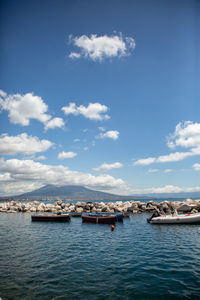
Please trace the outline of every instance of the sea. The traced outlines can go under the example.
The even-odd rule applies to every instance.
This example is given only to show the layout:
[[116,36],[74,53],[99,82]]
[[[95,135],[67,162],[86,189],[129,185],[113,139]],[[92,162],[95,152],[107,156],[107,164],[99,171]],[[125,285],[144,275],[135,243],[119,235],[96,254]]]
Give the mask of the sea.
[[114,231],[111,231],[111,226],[106,224],[94,224],[82,223],[81,218],[72,218],[69,223],[45,222],[31,222],[31,213],[0,213],[0,297],[4,300],[19,300],[82,299],[103,299],[121,299],[200,299],[200,225],[150,225],[146,220],[149,214],[145,213],[132,215],[128,218],[124,218],[123,223],[116,223]]

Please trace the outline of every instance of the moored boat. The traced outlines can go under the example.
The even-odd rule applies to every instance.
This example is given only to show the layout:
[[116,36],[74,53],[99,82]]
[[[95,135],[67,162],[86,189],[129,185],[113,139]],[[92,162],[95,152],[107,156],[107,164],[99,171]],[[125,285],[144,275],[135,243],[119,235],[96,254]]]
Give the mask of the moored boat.
[[171,215],[163,215],[154,217],[147,220],[149,223],[156,224],[197,224],[199,223],[200,225],[200,213],[197,213],[193,214],[189,214]]
[[100,215],[109,216],[113,216],[114,215],[116,219],[116,221],[120,222],[124,222],[123,221],[124,216],[123,213],[90,213],[90,215],[95,215],[102,216]]
[[68,214],[41,214],[37,215],[38,214],[30,216],[32,217],[32,221],[53,221],[66,222],[70,221],[70,215]]
[[82,222],[94,223],[105,224],[112,224],[116,222],[116,216],[112,214],[113,215],[99,214],[82,214]]

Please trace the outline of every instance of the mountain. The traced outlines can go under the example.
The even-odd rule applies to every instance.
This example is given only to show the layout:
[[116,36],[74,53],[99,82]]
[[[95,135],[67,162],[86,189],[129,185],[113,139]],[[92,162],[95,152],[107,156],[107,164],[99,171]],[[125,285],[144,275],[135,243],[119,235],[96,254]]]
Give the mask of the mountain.
[[[51,185],[47,185],[42,187],[31,192],[26,193],[19,195],[10,197],[10,198],[25,199],[25,198],[32,199],[44,199],[44,200],[48,198],[48,200],[57,198],[61,198],[64,200],[89,200],[87,201],[94,200],[133,200],[140,199],[141,197],[135,196],[137,197],[131,196],[124,196],[116,195],[108,193],[91,190],[82,186],[61,186]],[[142,197],[143,200],[149,197]]]

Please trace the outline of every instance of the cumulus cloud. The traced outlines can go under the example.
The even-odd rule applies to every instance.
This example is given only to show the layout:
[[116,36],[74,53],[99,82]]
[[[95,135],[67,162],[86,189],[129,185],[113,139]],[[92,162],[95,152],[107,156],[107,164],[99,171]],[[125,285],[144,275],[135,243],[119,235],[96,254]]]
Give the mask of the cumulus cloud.
[[107,58],[121,57],[128,56],[135,47],[136,46],[135,41],[132,37],[123,37],[121,33],[119,35],[115,35],[109,36],[105,35],[101,36],[97,36],[95,33],[90,36],[83,35],[79,37],[73,37],[71,34],[69,37],[70,42],[76,47],[79,48],[79,52],[71,52],[69,56],[70,58],[75,59],[82,57],[90,59],[94,61],[101,61]]
[[0,97],[5,98],[7,94],[6,95],[6,91],[5,93],[4,91],[0,89]]
[[101,133],[96,137],[102,139],[107,138],[114,139],[112,140],[117,140],[119,137],[119,132],[115,130],[116,131],[108,131],[104,133]]
[[78,155],[76,154],[78,153],[72,152],[66,152],[62,151],[62,152],[58,154],[58,159],[63,159],[72,158]]
[[100,121],[103,120],[108,120],[110,117],[106,114],[104,114],[108,111],[108,107],[97,102],[95,103],[89,103],[87,107],[82,105],[78,106],[74,103],[69,103],[69,106],[62,107],[62,109],[66,115],[70,115],[71,114],[77,116],[77,115],[81,115],[88,119]]
[[44,155],[40,155],[42,156],[35,157],[35,160],[46,160],[46,157]]
[[40,152],[43,152],[49,149],[53,144],[53,143],[47,140],[41,140],[37,137],[32,136],[28,136],[25,132],[16,136],[9,136],[6,134],[2,134],[0,137],[0,154],[3,155],[15,155],[19,153],[28,154],[32,154]]
[[59,128],[63,128],[64,126],[64,122],[62,118],[54,118],[50,120],[45,123],[45,130],[52,129],[57,128],[55,127]]
[[80,58],[81,55],[80,54],[75,52],[71,52],[69,56],[69,58],[75,59]]
[[139,190],[139,189],[134,191],[134,194],[151,194],[170,193],[190,192],[199,192],[200,190],[200,186],[190,187],[182,187],[171,185],[164,185],[166,186],[159,187],[155,187],[143,189]]
[[194,165],[193,163],[193,169],[196,171],[200,171],[200,164],[199,163],[195,163]]
[[154,163],[161,163],[174,162],[181,161],[189,157],[193,156],[200,155],[200,123],[194,123],[190,121],[186,121],[184,122],[180,122],[176,127],[174,133],[169,135],[167,138],[167,144],[170,149],[174,149],[177,147],[181,147],[189,149],[187,150],[189,151],[181,152],[177,151],[166,155],[162,155],[157,157],[152,157],[144,158],[140,159],[133,163],[134,166],[139,165],[148,165]]
[[186,121],[184,122],[180,122],[176,127],[174,133],[169,135],[167,143],[169,147],[173,149],[177,147],[178,146],[186,148],[189,148],[200,147],[200,123],[194,123],[190,121]]
[[42,164],[42,163],[31,160],[24,160],[12,159],[8,160],[0,159],[0,172],[4,172],[3,177],[0,176],[0,191],[1,195],[16,194],[20,192],[23,186],[23,192],[39,187],[46,184],[67,185],[81,185],[89,187],[94,189],[108,191],[112,192],[116,194],[126,194],[130,192],[129,186],[121,179],[117,179],[107,174],[100,175],[98,176],[94,176],[88,173],[83,173],[69,170],[67,167],[61,165],[55,166]]
[[[27,126],[30,124],[30,120],[33,119],[37,120],[41,122],[45,125],[46,130],[50,128],[61,127],[64,125],[64,121],[60,118],[56,118],[52,119],[51,115],[47,114],[48,109],[47,105],[40,96],[36,96],[32,93],[28,93],[24,95],[18,94],[8,95],[4,92],[4,99],[0,98],[0,106],[1,110],[4,110],[8,111],[8,115],[11,123],[18,124],[23,126]],[[2,93],[3,91],[1,91],[1,95]]]
[[112,169],[120,168],[124,167],[122,166],[124,165],[119,162],[114,162],[116,163],[109,164],[105,163],[96,168],[93,168],[93,170],[98,171],[105,170],[103,171],[108,171]]

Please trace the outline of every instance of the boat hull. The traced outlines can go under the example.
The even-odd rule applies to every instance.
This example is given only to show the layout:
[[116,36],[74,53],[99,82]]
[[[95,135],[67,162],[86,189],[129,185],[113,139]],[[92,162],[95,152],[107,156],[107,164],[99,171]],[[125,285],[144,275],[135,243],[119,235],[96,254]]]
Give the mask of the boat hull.
[[106,216],[115,216],[117,222],[123,222],[124,215],[121,213],[90,213],[90,215],[104,216],[108,217]]
[[92,223],[105,224],[112,224],[116,222],[116,216],[114,215],[107,216],[103,215],[82,215],[82,222]]
[[32,221],[39,221],[46,222],[51,221],[62,222],[66,222],[70,221],[70,215],[66,214],[64,215],[32,215]]
[[196,214],[188,214],[184,215],[168,216],[163,216],[155,217],[151,219],[150,223],[155,224],[200,224],[200,213]]

